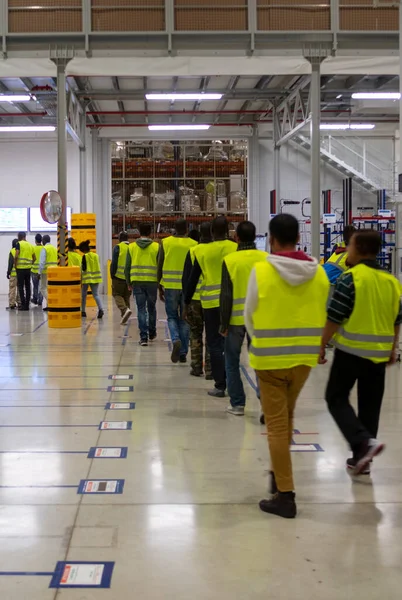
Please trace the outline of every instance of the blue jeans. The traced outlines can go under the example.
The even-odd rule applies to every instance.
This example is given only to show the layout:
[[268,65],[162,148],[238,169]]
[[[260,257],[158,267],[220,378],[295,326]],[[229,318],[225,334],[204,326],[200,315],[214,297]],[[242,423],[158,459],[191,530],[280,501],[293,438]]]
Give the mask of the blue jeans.
[[140,332],[140,336],[141,340],[146,341],[148,340],[148,334],[150,338],[156,338],[156,319],[157,315],[156,311],[157,291],[158,286],[156,282],[138,282],[133,284],[133,295],[136,301],[137,308],[138,324]]
[[170,336],[173,343],[180,340],[181,344],[180,356],[186,356],[188,352],[190,331],[189,325],[182,317],[184,306],[184,299],[182,290],[172,289],[165,289],[165,305]]
[[246,402],[246,398],[240,372],[240,359],[242,347],[246,334],[246,330],[244,326],[240,325],[229,325],[228,334],[225,340],[225,363],[227,383],[228,393],[230,397],[230,402],[233,407],[244,407]]
[[99,311],[104,309],[103,308],[102,303],[99,294],[99,283],[95,283],[97,284],[82,284],[82,312],[85,312],[86,308],[86,304],[88,288],[89,286],[91,289],[91,291],[97,305]]
[[43,297],[41,291],[40,293],[39,288],[40,278],[39,273],[31,273],[32,282],[33,286],[32,296],[32,300],[34,304],[42,305],[43,301]]

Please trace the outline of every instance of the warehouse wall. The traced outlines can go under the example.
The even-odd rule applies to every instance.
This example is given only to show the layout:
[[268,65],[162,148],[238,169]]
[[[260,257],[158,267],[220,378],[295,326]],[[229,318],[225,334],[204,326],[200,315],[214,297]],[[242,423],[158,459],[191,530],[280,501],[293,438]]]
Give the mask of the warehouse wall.
[[[305,198],[310,196],[310,159],[308,155],[288,143],[281,147],[281,198],[285,199],[301,201]],[[259,140],[260,148],[260,170],[259,190],[260,204],[260,221],[266,229],[269,218],[269,193],[274,187],[274,175],[273,166],[274,158],[272,140]],[[321,189],[332,189],[332,208],[342,208],[342,175],[323,163],[321,163]],[[376,196],[363,190],[359,192],[356,187],[353,194],[353,208],[355,209],[359,206],[376,206]],[[297,217],[301,217],[300,206],[291,206],[286,209]],[[305,207],[310,215],[309,206]]]
[[[51,189],[57,189],[57,145],[55,139],[18,139],[14,137],[9,139],[0,138],[0,205],[4,207],[24,207],[39,206],[41,195]],[[79,149],[73,142],[69,142],[67,151],[68,161],[68,203],[75,213],[79,211],[80,194],[79,181]],[[6,271],[9,251],[13,238],[17,236],[13,233],[0,233],[0,294],[8,294],[8,282],[6,278]],[[34,235],[28,234],[28,241],[34,240]],[[57,239],[54,233],[52,241]]]

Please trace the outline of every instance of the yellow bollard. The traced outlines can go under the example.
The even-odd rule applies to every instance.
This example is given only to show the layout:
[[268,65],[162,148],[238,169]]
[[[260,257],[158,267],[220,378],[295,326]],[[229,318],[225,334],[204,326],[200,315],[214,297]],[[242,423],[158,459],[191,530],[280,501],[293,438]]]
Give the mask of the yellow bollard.
[[79,267],[76,266],[72,267],[48,267],[48,324],[49,328],[77,328],[81,327],[81,271]]

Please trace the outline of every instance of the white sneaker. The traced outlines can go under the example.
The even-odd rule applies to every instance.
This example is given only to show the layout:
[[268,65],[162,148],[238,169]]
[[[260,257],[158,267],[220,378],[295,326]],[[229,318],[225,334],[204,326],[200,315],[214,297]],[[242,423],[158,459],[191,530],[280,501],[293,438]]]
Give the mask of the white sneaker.
[[237,407],[233,407],[230,405],[226,408],[226,412],[232,414],[236,416],[244,416],[245,410],[244,412],[244,407],[239,406]]
[[122,317],[121,322],[122,325],[126,324],[132,313],[132,312],[128,307]]

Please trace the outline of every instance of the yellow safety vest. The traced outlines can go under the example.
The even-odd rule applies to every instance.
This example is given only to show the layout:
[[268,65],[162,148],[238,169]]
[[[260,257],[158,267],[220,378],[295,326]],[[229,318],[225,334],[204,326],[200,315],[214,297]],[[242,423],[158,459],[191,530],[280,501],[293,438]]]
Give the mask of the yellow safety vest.
[[254,249],[249,250],[242,250],[228,255],[224,259],[229,275],[233,285],[233,299],[231,316],[230,321],[230,325],[244,325],[244,308],[249,278],[252,270],[255,264],[266,260],[267,252]]
[[145,248],[141,248],[135,241],[129,245],[128,250],[131,260],[130,281],[157,282],[157,258],[159,250],[159,245],[157,242],[153,242]]
[[400,299],[400,284],[392,275],[385,271],[374,269],[363,264],[358,264],[350,270],[355,288],[355,301],[353,310],[349,319],[345,321],[334,337],[335,346],[339,349],[351,354],[368,359],[375,363],[387,362],[391,354],[394,338],[394,325],[399,311]]
[[317,365],[321,342],[321,338],[326,319],[326,305],[329,288],[329,281],[323,268],[318,266],[315,276],[310,280],[300,285],[293,286],[282,279],[276,270],[268,261],[255,264],[255,271],[258,290],[258,304],[253,316],[253,322],[254,330],[249,352],[250,366],[258,370],[271,370],[291,368],[300,365],[304,365],[313,367]]
[[32,266],[31,269],[32,274],[38,274],[39,272],[39,266],[41,250],[43,249],[43,245],[36,245],[34,246],[35,256],[35,261]]
[[16,274],[15,259],[16,249],[14,248],[12,248],[10,252],[12,255],[14,260],[13,267],[10,274],[11,277],[16,277],[17,273]]
[[346,262],[348,255],[347,251],[343,251],[345,252],[339,253],[334,252],[327,261],[327,263],[333,263],[334,265],[335,266],[339,268],[340,272],[346,271],[349,268],[346,264]]
[[57,248],[52,245],[49,243],[40,249],[42,250],[44,249],[46,253],[46,261],[45,266],[42,272],[42,274],[47,274],[49,266],[50,267],[57,267],[58,263],[58,257]]
[[121,242],[118,244],[119,248],[119,254],[116,274],[115,275],[116,278],[124,280],[126,279],[125,274],[125,270],[129,246],[128,242]]
[[35,251],[33,245],[28,242],[24,240],[19,242],[19,253],[17,265],[17,270],[28,269],[32,268],[33,255]]
[[204,244],[198,245],[194,252],[196,258],[201,269],[203,278],[203,284],[201,292],[201,302],[203,308],[210,308],[219,307],[220,303],[221,280],[222,274],[222,264],[225,256],[237,250],[237,244],[229,240],[222,240]]
[[197,242],[191,238],[171,236],[162,240],[164,252],[163,277],[161,284],[163,286],[167,289],[182,289],[182,278],[185,261],[188,252],[191,247],[197,246]]
[[[200,296],[202,288],[202,284],[203,280],[202,276],[200,276],[199,281],[197,285],[196,291],[193,296],[192,300],[199,301],[200,301],[201,296]],[[195,257],[194,250],[195,252],[195,247],[191,247],[189,253],[190,251],[190,256],[192,264],[193,265],[194,265]]]
[[100,263],[98,254],[93,252],[85,253],[86,263],[86,271],[82,273],[82,284],[93,284],[102,283],[102,279]]
[[69,267],[73,266],[77,266],[81,268],[82,264],[82,255],[74,251],[68,251],[68,265]]

